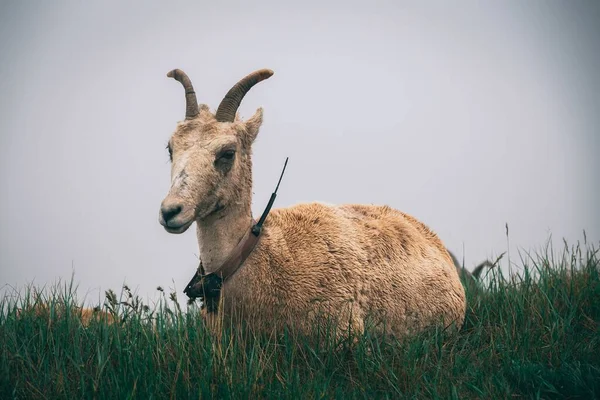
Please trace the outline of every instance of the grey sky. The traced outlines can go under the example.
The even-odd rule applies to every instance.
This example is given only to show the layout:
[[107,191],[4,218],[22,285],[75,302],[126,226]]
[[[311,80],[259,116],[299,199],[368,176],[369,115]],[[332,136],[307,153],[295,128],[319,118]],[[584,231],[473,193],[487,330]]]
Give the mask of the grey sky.
[[49,283],[74,273],[82,294],[96,301],[106,288],[119,289],[123,282],[152,297],[156,285],[177,286],[178,296],[196,268],[197,246],[194,228],[181,235],[168,235],[157,221],[159,206],[169,187],[168,155],[164,147],[177,121],[185,116],[182,86],[165,75],[172,68],[184,69],[193,81],[199,101],[215,108],[233,83],[256,68],[272,68],[276,75],[252,89],[239,110],[245,119],[262,105],[266,119],[254,147],[254,214],[260,214],[272,191],[286,155],[291,158],[275,207],[310,201],[389,204],[427,223],[461,259],[464,251],[468,268],[485,258],[497,256],[507,248],[504,224],[509,223],[511,250],[541,248],[551,233],[558,245],[564,236],[570,243],[582,238],[584,228],[590,241],[600,240],[599,188],[600,120],[600,3],[529,1],[438,3],[375,2],[249,2],[144,2],[145,8],[132,3],[12,1],[0,4],[0,123],[1,143],[0,284]]

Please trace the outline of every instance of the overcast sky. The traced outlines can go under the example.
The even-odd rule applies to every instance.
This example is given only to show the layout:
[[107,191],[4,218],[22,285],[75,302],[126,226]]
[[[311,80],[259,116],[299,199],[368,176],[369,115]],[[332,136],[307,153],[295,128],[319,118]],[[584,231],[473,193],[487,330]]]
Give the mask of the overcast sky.
[[310,201],[387,204],[410,214],[429,225],[469,268],[487,257],[497,256],[508,248],[504,225],[508,222],[511,251],[541,249],[551,235],[559,246],[563,237],[571,243],[582,239],[584,228],[590,241],[600,241],[600,73],[600,3],[531,1],[473,2],[361,2],[239,2],[213,1],[179,2],[77,2],[7,1],[0,4],[0,190],[0,285],[20,286],[32,281],[40,286],[74,274],[82,295],[96,303],[108,287],[118,290],[125,281],[142,296],[154,296],[156,286],[177,287],[179,297],[197,265],[198,250],[194,226],[182,235],[169,235],[158,223],[158,209],[171,183],[166,143],[178,120],[184,117],[185,101],[181,85],[165,75],[172,68],[181,68],[190,76],[200,101],[215,109],[228,89],[243,76],[259,68],[273,68],[275,75],[251,89],[239,110],[245,119],[264,106],[264,123],[254,147],[254,215],[261,213],[273,189],[286,156],[291,158],[274,207]]

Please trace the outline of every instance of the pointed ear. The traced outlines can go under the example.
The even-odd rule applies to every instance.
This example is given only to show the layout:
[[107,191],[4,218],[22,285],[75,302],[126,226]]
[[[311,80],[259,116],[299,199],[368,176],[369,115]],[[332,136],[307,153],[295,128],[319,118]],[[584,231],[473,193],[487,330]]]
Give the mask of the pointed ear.
[[207,118],[212,116],[212,115],[208,106],[209,105],[203,104],[199,104],[199,114],[200,118],[206,119]]
[[263,121],[263,111],[262,107],[258,108],[254,115],[245,122],[245,125],[248,136],[249,141],[252,142],[254,141],[258,133]]

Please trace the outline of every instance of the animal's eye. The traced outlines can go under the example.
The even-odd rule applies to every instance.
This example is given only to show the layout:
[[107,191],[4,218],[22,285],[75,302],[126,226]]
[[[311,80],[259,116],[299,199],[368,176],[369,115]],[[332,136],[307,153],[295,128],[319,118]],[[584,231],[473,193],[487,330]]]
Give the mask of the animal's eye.
[[169,157],[171,162],[173,161],[172,152],[172,148],[169,142],[166,147],[169,153]]
[[235,155],[235,151],[233,150],[228,150],[221,152],[218,157],[219,160],[229,161],[233,160],[233,159]]

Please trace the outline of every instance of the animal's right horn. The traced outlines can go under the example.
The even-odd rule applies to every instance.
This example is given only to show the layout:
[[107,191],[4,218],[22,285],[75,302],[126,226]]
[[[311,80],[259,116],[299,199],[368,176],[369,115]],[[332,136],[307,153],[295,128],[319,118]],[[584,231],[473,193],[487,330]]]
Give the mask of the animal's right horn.
[[215,115],[216,120],[220,122],[233,122],[238,108],[242,100],[248,91],[255,85],[263,80],[272,76],[274,72],[269,69],[261,69],[250,74],[243,78],[230,89],[221,102]]
[[191,119],[197,116],[199,112],[198,107],[196,96],[191,81],[187,75],[183,71],[179,69],[174,69],[167,73],[167,77],[173,78],[178,81],[182,84],[185,90],[186,102],[186,119]]

